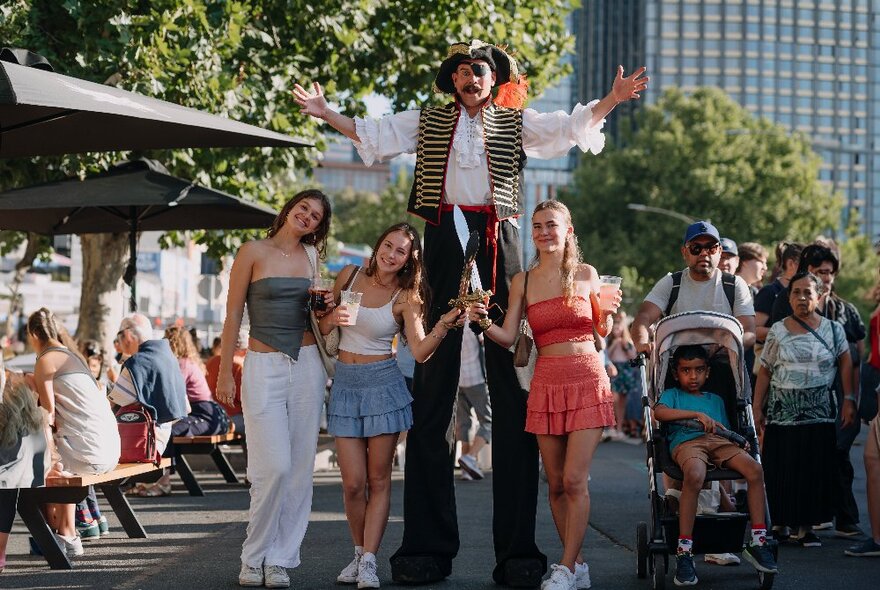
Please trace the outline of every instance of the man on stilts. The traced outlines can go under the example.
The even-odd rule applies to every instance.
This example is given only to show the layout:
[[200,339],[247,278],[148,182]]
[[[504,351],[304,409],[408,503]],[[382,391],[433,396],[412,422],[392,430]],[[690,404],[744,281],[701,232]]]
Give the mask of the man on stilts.
[[[317,82],[310,91],[296,84],[294,95],[305,113],[324,120],[352,140],[366,165],[405,153],[416,153],[415,177],[407,211],[425,219],[425,264],[432,293],[429,327],[447,310],[449,300],[457,297],[469,232],[479,232],[480,246],[476,261],[481,287],[493,292],[492,302],[506,309],[510,279],[522,269],[518,218],[523,214],[519,178],[527,157],[554,158],[563,156],[574,146],[597,155],[605,145],[601,131],[605,116],[619,103],[638,97],[647,85],[643,67],[625,79],[620,66],[611,92],[604,99],[575,107],[572,112],[539,113],[523,107],[527,86],[515,60],[500,47],[476,40],[451,46],[435,80],[435,89],[455,97],[448,105],[398,113],[380,119],[347,117],[330,109]],[[404,501],[404,533],[402,545],[390,559],[394,581],[419,585],[449,577],[459,544],[453,477],[454,444],[447,436],[459,380],[461,333],[450,332],[428,363],[417,365],[414,378],[413,427],[407,438]],[[493,406],[493,537],[496,559],[493,579],[500,584],[517,587],[537,587],[546,569],[546,556],[539,551],[534,541],[538,480],[538,452],[535,437],[524,430],[527,392],[520,387],[509,351],[487,340],[485,352],[487,379]],[[500,87],[493,99],[492,88]]]

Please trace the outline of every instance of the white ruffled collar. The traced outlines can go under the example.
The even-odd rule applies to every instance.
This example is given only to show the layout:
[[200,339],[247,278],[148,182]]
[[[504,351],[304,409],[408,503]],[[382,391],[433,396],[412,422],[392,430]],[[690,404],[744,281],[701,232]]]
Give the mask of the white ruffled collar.
[[459,167],[465,169],[476,168],[480,166],[485,152],[485,144],[482,120],[482,110],[472,119],[465,109],[461,108],[458,122],[456,126],[453,142],[457,162]]

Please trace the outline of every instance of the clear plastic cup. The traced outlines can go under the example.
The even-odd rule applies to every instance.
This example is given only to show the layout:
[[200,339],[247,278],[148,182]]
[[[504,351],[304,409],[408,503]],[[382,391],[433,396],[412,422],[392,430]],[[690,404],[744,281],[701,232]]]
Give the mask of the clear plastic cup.
[[347,323],[342,325],[356,325],[362,293],[350,291],[341,291],[341,305],[345,306],[349,314],[349,319]]
[[314,278],[309,289],[310,299],[310,305],[312,310],[318,312],[327,312],[327,305],[325,296],[331,292],[333,288],[333,280],[324,278]]
[[615,296],[620,289],[623,277],[606,275],[600,277],[600,285],[599,296],[600,308],[604,310],[609,311],[614,309],[613,303]]

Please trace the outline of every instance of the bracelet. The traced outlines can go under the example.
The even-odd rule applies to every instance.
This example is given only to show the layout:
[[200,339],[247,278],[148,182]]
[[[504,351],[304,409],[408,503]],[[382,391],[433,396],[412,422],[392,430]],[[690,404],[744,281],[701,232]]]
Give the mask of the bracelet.
[[472,321],[470,324],[471,329],[474,333],[478,335],[484,333],[492,326],[495,322],[487,317],[477,321]]
[[443,335],[437,335],[435,331],[433,330],[432,330],[429,335],[434,338],[438,340],[441,340],[445,338],[446,334],[445,332]]
[[851,401],[854,403],[858,403],[858,401],[856,397],[854,395],[850,394],[851,395],[846,395],[844,399],[850,401]]

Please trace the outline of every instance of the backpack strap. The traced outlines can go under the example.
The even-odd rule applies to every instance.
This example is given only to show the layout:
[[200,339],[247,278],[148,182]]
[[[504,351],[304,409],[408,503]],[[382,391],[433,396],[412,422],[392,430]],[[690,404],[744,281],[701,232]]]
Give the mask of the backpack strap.
[[664,316],[670,315],[671,310],[678,298],[683,272],[682,270],[671,274],[672,278],[672,287],[667,305],[664,311]]
[[734,315],[735,291],[735,282],[736,278],[734,275],[724,272],[722,275],[722,285],[725,296],[729,304],[731,311],[731,315]]

